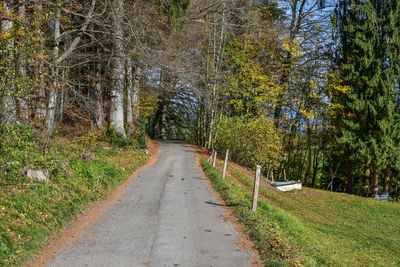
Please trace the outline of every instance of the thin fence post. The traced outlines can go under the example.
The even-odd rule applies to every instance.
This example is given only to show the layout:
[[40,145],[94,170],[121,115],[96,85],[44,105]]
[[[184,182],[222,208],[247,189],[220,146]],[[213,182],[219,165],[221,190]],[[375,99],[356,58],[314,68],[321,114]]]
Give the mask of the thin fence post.
[[283,169],[284,181],[287,181],[286,173],[285,169]]
[[223,173],[223,179],[224,179],[226,175],[226,171],[228,162],[229,153],[229,149],[227,149],[226,152],[225,160],[224,164]]
[[215,151],[214,156],[213,163],[213,167],[215,167],[216,163],[217,155],[217,151]]
[[213,149],[211,154],[209,158],[208,157],[208,161],[209,163],[212,159],[214,154],[214,149]]
[[257,208],[258,195],[260,182],[261,166],[259,165],[257,165],[256,169],[256,173],[255,177],[253,193],[252,210],[252,212],[255,212]]

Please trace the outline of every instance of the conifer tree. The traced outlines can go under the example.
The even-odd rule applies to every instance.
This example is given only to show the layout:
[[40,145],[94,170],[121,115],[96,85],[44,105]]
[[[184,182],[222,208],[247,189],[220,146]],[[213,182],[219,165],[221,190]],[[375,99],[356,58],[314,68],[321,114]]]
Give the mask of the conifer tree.
[[399,23],[400,17],[399,0],[341,0],[337,9],[337,27],[340,44],[339,59],[344,84],[350,88],[344,95],[333,99],[343,106],[342,114],[337,122],[338,130],[336,137],[338,142],[345,147],[344,151],[348,154],[348,164],[349,168],[347,180],[349,186],[352,182],[351,167],[357,162],[366,162],[372,168],[372,187],[374,197],[378,195],[378,176],[384,169],[396,165],[398,150],[395,144],[396,136],[399,124],[395,110],[396,105],[399,70]]

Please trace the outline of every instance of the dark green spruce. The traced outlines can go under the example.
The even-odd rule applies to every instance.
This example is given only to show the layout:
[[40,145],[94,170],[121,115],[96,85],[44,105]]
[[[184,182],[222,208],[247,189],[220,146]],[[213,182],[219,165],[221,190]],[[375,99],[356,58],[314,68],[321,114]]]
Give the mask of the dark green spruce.
[[400,44],[399,40],[400,10],[400,0],[369,0],[365,1],[349,0],[340,0],[336,10],[336,25],[339,49],[338,54],[338,59],[344,85],[346,85],[351,89],[347,93],[334,98],[333,101],[344,106],[343,111],[336,121],[337,130],[336,135],[337,142],[342,145],[342,153],[346,154],[347,166],[345,173],[347,178],[346,191],[352,193],[353,175],[355,169],[364,170],[365,185],[371,188],[373,197],[378,197],[379,183],[379,177],[383,177],[382,189],[387,191],[390,170],[398,168],[399,162],[398,134],[399,130],[399,114],[396,107],[399,99],[399,64]]

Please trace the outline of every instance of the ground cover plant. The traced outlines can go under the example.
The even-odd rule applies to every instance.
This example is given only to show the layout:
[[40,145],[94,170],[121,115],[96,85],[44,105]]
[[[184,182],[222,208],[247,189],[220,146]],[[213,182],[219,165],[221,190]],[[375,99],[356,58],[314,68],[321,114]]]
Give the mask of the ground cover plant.
[[[135,146],[123,144],[123,147],[111,144],[100,134],[88,134],[78,137],[55,137],[52,145],[43,157],[40,152],[40,140],[28,127],[14,129],[13,138],[14,142],[4,143],[12,139],[3,138],[1,144],[1,150],[8,149],[10,153],[1,153],[0,162],[1,167],[0,208],[0,266],[7,266],[22,265],[27,258],[40,250],[45,244],[49,236],[60,231],[65,224],[97,200],[104,197],[119,185],[132,173],[146,162],[149,156]],[[49,172],[49,181],[40,181],[28,179],[25,174],[27,169],[39,169]],[[81,158],[82,153],[91,153],[95,159],[89,160]],[[24,140],[23,136],[28,136]]]
[[[273,251],[279,251],[282,259],[277,261],[278,265],[287,265],[287,257],[291,257],[302,265],[309,266],[398,266],[400,262],[398,255],[400,248],[400,216],[398,212],[400,205],[395,202],[386,202],[350,195],[308,188],[298,191],[284,193],[276,190],[264,181],[260,189],[260,200],[257,213],[253,216],[261,216],[263,219],[255,220],[251,216],[245,217],[233,207],[237,215],[247,227],[251,236],[262,253],[267,265],[275,265],[274,261],[269,261]],[[241,199],[234,195],[236,203],[246,202],[245,214],[249,212],[253,182],[252,173],[232,165],[228,167],[228,173],[232,175],[234,179],[228,178],[222,181],[222,173],[213,167],[203,159],[202,166],[216,189],[224,199],[229,201],[232,189],[243,192]],[[257,232],[268,231],[270,235],[261,235]],[[267,221],[267,224],[260,222]]]

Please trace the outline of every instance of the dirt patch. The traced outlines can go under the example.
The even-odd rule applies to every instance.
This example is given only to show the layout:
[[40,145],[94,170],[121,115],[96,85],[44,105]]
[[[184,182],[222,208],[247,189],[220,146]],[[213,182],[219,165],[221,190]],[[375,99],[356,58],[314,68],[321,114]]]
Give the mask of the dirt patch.
[[234,227],[235,231],[239,234],[240,238],[235,244],[239,247],[245,249],[250,252],[253,256],[249,258],[249,263],[254,267],[259,267],[264,266],[258,251],[255,247],[255,244],[245,232],[242,225],[234,214],[232,210],[227,206],[225,202],[220,196],[218,192],[213,189],[211,182],[203,171],[199,158],[201,155],[206,156],[210,155],[209,151],[203,148],[187,144],[185,144],[195,149],[198,154],[196,152],[196,163],[203,175],[205,177],[210,189],[213,193],[218,203],[222,205],[221,207],[224,213],[224,218],[231,223]]
[[27,267],[37,267],[46,266],[54,255],[66,245],[77,240],[81,236],[88,230],[89,226],[93,224],[109,210],[120,198],[126,191],[126,186],[136,175],[141,170],[154,164],[158,159],[157,151],[161,148],[161,144],[153,140],[149,146],[149,150],[152,154],[146,164],[137,170],[119,187],[105,199],[95,202],[87,211],[80,215],[74,220],[64,227],[61,234],[56,234],[48,239],[48,246],[42,250],[42,252],[33,259],[29,260],[25,265]]

